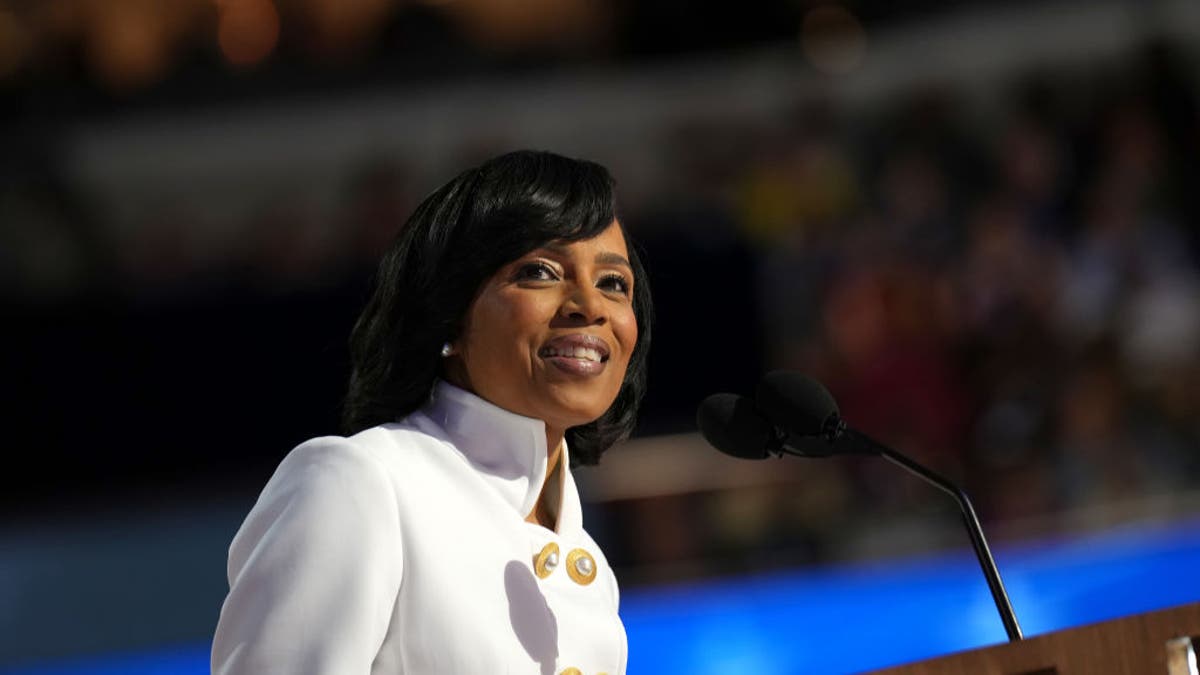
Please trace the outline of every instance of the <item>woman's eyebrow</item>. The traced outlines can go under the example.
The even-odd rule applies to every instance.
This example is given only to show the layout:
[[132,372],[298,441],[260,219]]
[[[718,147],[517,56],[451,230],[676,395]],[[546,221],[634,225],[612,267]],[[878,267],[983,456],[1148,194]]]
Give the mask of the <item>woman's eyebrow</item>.
[[624,257],[614,252],[601,252],[596,255],[595,259],[595,263],[599,265],[614,265],[623,266],[632,270],[630,262]]
[[[593,261],[599,265],[612,265],[623,266],[632,270],[632,265],[625,257],[615,252],[607,251],[598,253]],[[565,257],[568,256],[568,247],[560,244],[550,243],[543,246],[542,249],[556,255]]]

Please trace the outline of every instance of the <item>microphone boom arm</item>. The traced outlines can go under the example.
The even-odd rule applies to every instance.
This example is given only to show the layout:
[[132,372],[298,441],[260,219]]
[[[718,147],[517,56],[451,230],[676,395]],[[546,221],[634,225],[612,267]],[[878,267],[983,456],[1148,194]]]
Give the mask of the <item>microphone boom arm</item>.
[[903,454],[879,443],[870,438],[847,427],[839,421],[837,430],[831,433],[841,439],[853,443],[862,454],[876,454],[897,465],[948,494],[957,502],[968,530],[975,553],[986,579],[994,601],[1010,641],[1022,640],[1023,636],[997,568],[983,533],[982,528],[970,499],[964,491],[946,478]]

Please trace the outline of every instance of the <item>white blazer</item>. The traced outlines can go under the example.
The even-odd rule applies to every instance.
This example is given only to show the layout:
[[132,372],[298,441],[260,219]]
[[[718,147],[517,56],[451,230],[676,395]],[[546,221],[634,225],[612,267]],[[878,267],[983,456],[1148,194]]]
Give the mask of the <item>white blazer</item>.
[[458,388],[439,381],[428,405],[399,422],[378,426],[347,438],[326,436],[302,443],[283,460],[231,543],[228,565],[230,590],[222,608],[212,647],[212,671],[221,674],[458,674],[509,673],[593,675],[625,673],[628,646],[618,610],[617,582],[601,551],[582,527],[579,499],[564,447],[561,502],[557,532],[525,521],[539,495],[547,463],[544,422],[510,413]]

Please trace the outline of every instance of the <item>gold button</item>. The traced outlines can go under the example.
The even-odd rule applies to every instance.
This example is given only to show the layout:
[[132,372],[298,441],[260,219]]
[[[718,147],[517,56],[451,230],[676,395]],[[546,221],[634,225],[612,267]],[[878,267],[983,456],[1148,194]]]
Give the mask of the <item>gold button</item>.
[[597,572],[597,566],[593,557],[583,549],[577,548],[572,550],[568,553],[567,560],[567,571],[572,580],[581,585],[588,585],[595,579]]
[[582,675],[580,669],[573,667],[569,667],[561,671],[560,675]]
[[538,554],[534,557],[534,570],[537,577],[543,579],[547,578],[559,564],[559,555],[560,551],[559,547],[556,543],[552,542],[545,545]]

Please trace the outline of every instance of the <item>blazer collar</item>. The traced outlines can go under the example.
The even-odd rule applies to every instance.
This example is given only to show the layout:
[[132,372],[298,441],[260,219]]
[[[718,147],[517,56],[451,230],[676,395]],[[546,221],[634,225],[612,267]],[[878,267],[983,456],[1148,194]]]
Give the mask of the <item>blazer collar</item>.
[[[499,407],[473,394],[439,379],[435,385],[431,399],[423,412],[442,428],[459,453],[463,455],[481,478],[515,509],[522,518],[531,513],[541,492],[548,461],[545,426],[542,420],[522,416]],[[563,470],[558,473],[562,498],[559,511],[557,531],[561,534],[582,527],[578,493],[569,469],[569,458],[567,444],[564,438],[561,459]]]

